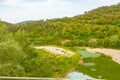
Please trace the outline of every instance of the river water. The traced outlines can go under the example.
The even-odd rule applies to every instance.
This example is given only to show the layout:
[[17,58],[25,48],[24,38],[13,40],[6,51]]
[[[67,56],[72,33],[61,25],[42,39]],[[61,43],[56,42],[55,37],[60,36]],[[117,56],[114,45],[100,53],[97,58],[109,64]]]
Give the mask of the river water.
[[95,79],[91,77],[82,73],[74,71],[74,72],[69,73],[67,76],[67,78],[69,78],[71,80],[87,80],[88,79],[93,80]]
[[[81,72],[74,71],[69,73],[68,72],[67,78],[69,78],[71,80],[94,80],[96,79],[91,77],[91,76],[81,73]],[[98,54],[89,52],[85,50],[77,49],[76,51],[80,53],[81,54],[83,58],[87,58],[90,57],[95,58],[101,56]],[[92,63],[83,63],[82,65],[90,67],[88,66],[94,66],[96,64]],[[95,70],[94,69],[94,71],[95,71]]]

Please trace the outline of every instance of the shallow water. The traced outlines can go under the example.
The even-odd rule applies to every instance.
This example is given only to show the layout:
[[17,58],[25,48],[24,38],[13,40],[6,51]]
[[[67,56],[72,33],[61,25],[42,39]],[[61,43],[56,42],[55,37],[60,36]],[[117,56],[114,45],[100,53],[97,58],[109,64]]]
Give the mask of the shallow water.
[[[93,78],[80,72],[77,72],[75,71],[70,73],[67,75],[67,79],[68,78],[71,80],[86,80],[87,79],[94,80],[96,78]],[[89,52],[85,50],[82,50],[78,48],[79,49],[75,50],[81,54],[83,58],[89,58],[90,57],[95,58],[101,56],[98,54]],[[93,63],[82,63],[84,64],[80,64],[86,67],[91,67],[96,65]],[[94,69],[91,70],[96,71]]]
[[93,63],[84,63],[81,65],[89,67],[89,66],[92,67],[90,66],[95,66],[95,64]]
[[92,53],[85,50],[77,49],[77,53],[78,51],[82,56],[83,58],[87,58],[91,57],[95,58],[100,56],[100,54]]
[[82,73],[74,71],[74,72],[69,73],[67,76],[67,78],[69,78],[71,80],[84,80],[89,79],[93,80],[95,79],[91,77]]

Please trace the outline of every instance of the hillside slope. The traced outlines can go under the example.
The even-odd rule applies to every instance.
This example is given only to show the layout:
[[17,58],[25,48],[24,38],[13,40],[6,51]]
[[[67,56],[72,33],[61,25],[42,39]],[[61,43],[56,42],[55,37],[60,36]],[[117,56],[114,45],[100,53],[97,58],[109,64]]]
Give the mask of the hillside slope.
[[84,13],[86,14],[76,16],[69,18],[68,17],[52,19],[44,21],[44,20],[35,21],[26,23],[27,24],[19,24],[16,29],[19,30],[24,30],[28,35],[29,40],[32,44],[37,45],[55,45],[72,46],[83,46],[100,47],[118,48],[120,48],[120,4],[116,4],[118,5],[106,6],[100,7],[96,9],[86,12]]

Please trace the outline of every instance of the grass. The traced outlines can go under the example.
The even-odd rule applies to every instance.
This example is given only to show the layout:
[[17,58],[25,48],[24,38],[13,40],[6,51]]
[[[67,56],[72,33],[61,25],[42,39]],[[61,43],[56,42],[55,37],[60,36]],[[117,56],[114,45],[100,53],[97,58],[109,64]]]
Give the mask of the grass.
[[[120,78],[119,74],[120,76],[120,65],[114,62],[113,62],[111,58],[103,55],[99,56],[101,57],[95,58],[85,58],[83,59],[85,63],[93,63],[96,65],[94,66],[89,66],[87,67],[83,65],[80,65],[79,68],[78,66],[76,70],[88,75],[89,75],[95,78],[102,78],[108,80],[119,80]],[[94,68],[95,71],[93,71]]]
[[35,77],[40,77],[51,78],[55,77],[53,78],[61,78],[65,77],[70,70],[76,65],[81,58],[80,54],[76,54],[70,57],[61,56],[52,54],[43,50],[38,50],[38,56],[29,60],[30,61],[25,62],[25,65],[24,65],[26,72],[26,76]]
[[[83,58],[84,63],[92,63],[96,65],[91,66],[87,66],[83,64],[79,65],[76,69],[76,71],[83,72],[81,73],[86,74],[94,78],[100,79],[103,78],[101,79],[112,80],[120,80],[120,75],[119,77],[120,73],[120,65],[112,60],[111,57],[103,55],[102,53],[101,56],[97,57],[91,57]],[[79,48],[73,48],[72,50],[76,51],[77,52],[79,51],[77,49]]]

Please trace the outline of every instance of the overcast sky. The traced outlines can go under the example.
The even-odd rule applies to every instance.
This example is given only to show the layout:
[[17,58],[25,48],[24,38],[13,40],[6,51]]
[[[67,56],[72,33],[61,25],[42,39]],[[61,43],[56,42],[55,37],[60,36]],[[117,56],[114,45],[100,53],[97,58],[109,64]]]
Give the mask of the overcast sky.
[[10,23],[15,23],[28,20],[36,20],[45,19],[56,18],[68,16],[69,17],[84,13],[86,11],[88,11],[95,8],[102,6],[110,5],[119,3],[120,1],[120,0],[0,0],[0,17],[3,21],[12,22]]

